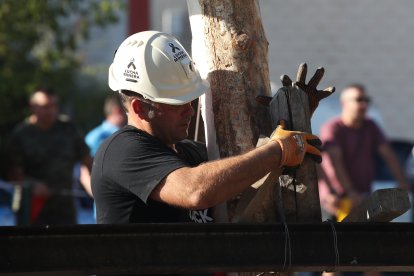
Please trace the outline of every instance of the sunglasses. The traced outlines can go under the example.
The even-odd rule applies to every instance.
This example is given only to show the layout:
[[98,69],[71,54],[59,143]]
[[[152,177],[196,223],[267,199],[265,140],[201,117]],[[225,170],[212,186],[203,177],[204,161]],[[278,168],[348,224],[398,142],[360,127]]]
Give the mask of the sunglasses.
[[359,103],[363,102],[368,103],[370,103],[371,99],[368,97],[358,97],[353,100]]

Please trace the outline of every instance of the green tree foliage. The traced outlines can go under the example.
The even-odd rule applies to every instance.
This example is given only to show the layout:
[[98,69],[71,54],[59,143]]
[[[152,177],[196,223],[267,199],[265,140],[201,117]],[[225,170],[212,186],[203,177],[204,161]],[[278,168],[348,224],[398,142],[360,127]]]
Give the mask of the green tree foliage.
[[91,27],[105,27],[117,21],[117,16],[125,5],[125,1],[97,0],[80,1],[76,0],[0,0],[0,144],[12,127],[19,122],[28,114],[27,99],[29,94],[39,85],[54,87],[63,102],[69,99],[72,91],[86,88],[79,87],[79,70],[82,61],[77,52],[79,45],[89,38]]

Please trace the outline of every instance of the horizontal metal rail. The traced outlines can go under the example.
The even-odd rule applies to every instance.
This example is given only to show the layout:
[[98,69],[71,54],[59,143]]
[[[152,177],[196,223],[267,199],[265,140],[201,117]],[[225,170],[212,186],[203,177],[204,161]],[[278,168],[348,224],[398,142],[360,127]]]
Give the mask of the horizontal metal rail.
[[326,222],[317,224],[145,224],[123,225],[81,225],[62,227],[0,227],[0,274],[19,273],[26,275],[33,273],[71,272],[71,274],[93,274],[106,275],[211,272],[317,271],[414,271],[414,223],[332,223]]

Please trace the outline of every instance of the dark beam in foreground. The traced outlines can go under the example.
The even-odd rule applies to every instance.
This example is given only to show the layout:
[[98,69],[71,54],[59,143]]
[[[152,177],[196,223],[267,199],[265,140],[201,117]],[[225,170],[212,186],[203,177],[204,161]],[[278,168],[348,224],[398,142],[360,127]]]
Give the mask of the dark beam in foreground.
[[19,273],[26,275],[43,272],[35,275],[47,275],[52,272],[66,272],[72,275],[83,274],[115,275],[128,274],[175,273],[240,271],[238,272],[285,271],[367,271],[371,270],[384,271],[414,271],[414,223],[372,223],[368,224],[354,223],[331,224],[326,222],[317,224],[289,224],[287,233],[283,224],[250,225],[242,224],[155,224],[114,226],[110,225],[80,225],[68,227],[50,227],[46,228],[22,227],[0,227],[0,274]]

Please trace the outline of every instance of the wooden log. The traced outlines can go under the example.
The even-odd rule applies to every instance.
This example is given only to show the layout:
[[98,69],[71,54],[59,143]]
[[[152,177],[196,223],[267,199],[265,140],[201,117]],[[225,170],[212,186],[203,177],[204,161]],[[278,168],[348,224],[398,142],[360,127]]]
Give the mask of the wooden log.
[[[210,91],[201,98],[205,133],[209,159],[213,160],[236,155],[246,152],[254,148],[261,134],[269,135],[271,131],[269,114],[266,109],[256,102],[255,98],[259,95],[271,96],[267,56],[268,50],[268,43],[262,25],[258,1],[244,0],[187,0],[193,39],[192,46],[192,55],[202,76],[210,82]],[[229,218],[233,216],[237,200],[229,201]]]
[[411,208],[408,192],[400,188],[390,188],[388,189],[380,189],[376,191],[366,199],[358,206],[352,209],[348,215],[342,222],[389,222],[403,214]]

